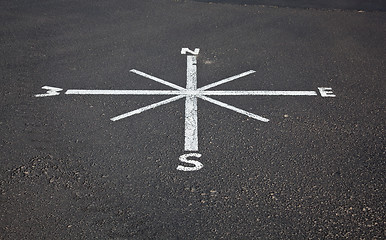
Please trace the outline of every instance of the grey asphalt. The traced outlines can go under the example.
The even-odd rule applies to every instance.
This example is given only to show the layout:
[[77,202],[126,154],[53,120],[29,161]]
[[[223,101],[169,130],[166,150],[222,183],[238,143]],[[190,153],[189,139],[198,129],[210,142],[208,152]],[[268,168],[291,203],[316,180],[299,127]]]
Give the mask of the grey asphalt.
[[[152,1],[86,1],[54,0],[38,1],[0,1],[1,80],[0,97],[0,239],[385,239],[385,138],[386,14],[380,7],[376,10],[308,8],[301,5],[272,7],[255,4],[215,3],[195,1],[162,0]],[[213,98],[269,119],[268,124],[198,99],[199,160],[204,166],[201,170],[192,172],[178,171],[179,157],[184,154],[184,101],[180,100],[113,123],[110,118],[168,98],[164,96],[83,96],[62,94],[69,89],[140,89],[167,90],[171,88],[132,73],[130,69],[137,69],[181,86],[186,86],[186,56],[180,53],[182,47],[200,48],[197,65],[198,87],[250,70],[256,70],[254,74],[217,87],[212,90],[267,90],[318,91],[318,96],[213,96]],[[57,96],[38,98],[33,95],[44,93],[42,85],[65,89]],[[336,97],[325,98],[319,95],[318,87],[331,87]]]
[[386,2],[382,0],[341,0],[337,1],[333,0],[194,0],[199,2],[218,3],[240,4],[257,5],[261,5],[275,7],[303,8],[310,8],[326,10],[330,9],[337,10],[347,10],[370,11],[386,11]]

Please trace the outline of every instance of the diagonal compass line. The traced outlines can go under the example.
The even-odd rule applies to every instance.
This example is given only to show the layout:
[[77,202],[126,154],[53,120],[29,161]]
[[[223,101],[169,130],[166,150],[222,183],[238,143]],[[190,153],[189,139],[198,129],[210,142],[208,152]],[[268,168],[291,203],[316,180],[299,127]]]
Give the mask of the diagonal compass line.
[[222,84],[235,80],[242,77],[246,76],[250,74],[255,73],[255,71],[254,70],[250,70],[234,76],[229,77],[219,81],[213,83],[202,87],[197,90],[206,90]]
[[163,105],[167,104],[182,98],[186,96],[183,95],[179,95],[174,97],[155,103],[132,111],[128,112],[115,117],[110,119],[110,120],[115,121],[120,120],[127,117],[144,112],[144,111],[152,109],[157,107]]
[[184,88],[174,84],[161,79],[150,75],[140,71],[133,69],[132,69],[129,71],[144,77],[155,81],[163,84],[176,89],[181,90],[187,90]]
[[217,105],[234,111],[252,118],[259,120],[260,121],[267,122],[270,120],[265,118],[254,114],[241,109],[235,107],[217,100],[204,96],[196,96],[202,99]]

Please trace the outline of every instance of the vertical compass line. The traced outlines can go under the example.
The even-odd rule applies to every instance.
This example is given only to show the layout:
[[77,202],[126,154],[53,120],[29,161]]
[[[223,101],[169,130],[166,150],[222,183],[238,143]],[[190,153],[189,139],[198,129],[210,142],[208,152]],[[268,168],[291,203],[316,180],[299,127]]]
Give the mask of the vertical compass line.
[[[198,127],[197,106],[197,97],[194,95],[187,95],[185,103],[185,151],[198,151]],[[187,80],[186,89],[193,91],[197,90],[197,68],[196,64],[197,64],[196,56],[187,56]]]
[[152,80],[168,86],[179,90],[185,90],[184,88],[174,84],[161,79],[150,75],[143,72],[139,71],[135,69],[131,69],[130,72],[132,72],[136,74]]
[[127,117],[144,112],[144,111],[152,109],[157,107],[163,105],[167,104],[182,98],[186,96],[183,95],[179,95],[174,97],[155,103],[132,111],[128,112],[115,117],[110,119],[110,120],[115,121],[120,120]]
[[253,70],[249,70],[251,71],[244,72],[240,74],[226,78],[224,79],[213,83],[202,87],[197,90],[206,90],[222,84],[235,80],[242,77],[246,76],[250,74],[255,73],[255,71]]
[[207,101],[217,105],[234,111],[247,116],[255,119],[260,121],[267,122],[270,120],[266,118],[260,116],[246,111],[235,107],[217,100],[204,96],[197,96],[200,98]]

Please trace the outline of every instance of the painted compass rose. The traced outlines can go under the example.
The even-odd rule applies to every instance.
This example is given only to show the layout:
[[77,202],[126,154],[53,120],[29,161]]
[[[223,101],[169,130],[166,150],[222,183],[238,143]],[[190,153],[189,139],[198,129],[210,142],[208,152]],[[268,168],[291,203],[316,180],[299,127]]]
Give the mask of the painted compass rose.
[[[268,91],[264,90],[252,91],[218,91],[208,90],[215,87],[235,80],[251,74],[255,72],[253,69],[218,81],[202,87],[197,88],[197,59],[200,49],[196,48],[193,51],[187,48],[182,48],[181,53],[187,55],[187,79],[185,88],[140,71],[135,69],[129,71],[133,73],[165,85],[174,90],[93,90],[69,89],[64,93],[67,95],[157,95],[170,95],[171,97],[165,100],[134,110],[111,118],[112,121],[117,121],[169,103],[185,98],[185,144],[184,149],[187,153],[180,156],[179,161],[195,166],[189,167],[179,165],[176,170],[187,171],[195,171],[202,168],[203,164],[196,160],[189,160],[188,157],[200,158],[202,156],[198,152],[199,148],[198,137],[197,97],[201,99],[244,115],[262,122],[268,122],[269,119],[243,110],[212,98],[209,96],[240,96],[244,95],[263,96],[318,96],[317,91]],[[58,96],[63,89],[49,86],[44,86],[41,88],[48,91],[43,94],[37,94],[36,97]],[[335,97],[330,87],[318,87],[319,92],[322,97]]]

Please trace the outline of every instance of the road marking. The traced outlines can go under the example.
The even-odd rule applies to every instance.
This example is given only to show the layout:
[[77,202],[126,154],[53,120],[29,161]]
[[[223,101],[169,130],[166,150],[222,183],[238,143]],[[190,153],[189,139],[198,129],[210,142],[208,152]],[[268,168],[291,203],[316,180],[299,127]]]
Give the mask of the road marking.
[[[70,95],[176,95],[203,96],[207,95],[230,96],[241,96],[245,95],[264,96],[317,96],[317,91],[271,91],[269,90],[251,91],[203,91],[198,89],[196,90],[141,90],[90,90],[74,89],[70,89],[65,92],[65,94]],[[34,96],[43,97],[39,95],[47,95],[45,94],[38,94]],[[59,95],[58,91],[55,95]]]
[[212,95],[231,96],[254,95],[257,96],[317,96],[317,93],[314,91],[271,91],[264,90],[260,91],[206,91],[201,94],[202,95]]
[[260,121],[267,122],[270,120],[265,118],[254,114],[243,110],[227,104],[211,98],[204,96],[199,96],[199,98],[200,98],[207,101],[222,107],[232,110],[241,114],[243,114],[247,116],[255,119]]
[[175,101],[184,97],[179,95],[156,103],[146,106],[142,108],[136,109],[136,110],[125,113],[110,119],[110,120],[114,121],[117,121],[130,116],[144,112],[144,111],[152,109]]
[[[185,151],[198,151],[198,127],[197,106],[197,95],[187,95],[185,103]],[[196,67],[197,61],[196,56],[187,56],[187,77],[186,90],[194,92],[197,88],[197,65]]]
[[150,75],[140,71],[133,69],[129,71],[144,77],[155,81],[168,86],[179,90],[183,90],[185,89],[181,87],[172,83],[166,81],[156,77]]
[[193,51],[188,48],[182,48],[181,50],[181,54],[185,54],[189,53],[193,55],[198,55],[200,50],[199,48],[195,48],[195,50]]
[[[197,89],[197,56],[200,50],[197,48],[193,51],[187,48],[182,48],[181,54],[193,54],[187,56],[187,72],[186,89],[175,84],[153,76],[135,69],[129,71],[133,73],[152,80],[170,87],[177,90],[98,90],[70,89],[65,92],[66,95],[176,95],[167,99],[111,118],[112,121],[117,121],[172,102],[185,98],[185,139],[184,150],[188,152],[198,152],[198,134],[197,97],[203,100],[263,122],[269,122],[269,119],[246,111],[228,104],[214,99],[207,96],[318,96],[316,91],[273,91],[269,90],[249,91],[229,90],[209,91],[207,90],[215,87],[255,73],[253,69],[218,81]],[[179,159],[182,162],[195,165],[192,167],[187,167],[179,165],[176,170],[187,171],[196,171],[204,167],[199,161],[186,159],[190,157],[200,158],[202,154],[196,153],[182,154]],[[41,88],[49,91],[43,94],[36,94],[35,97],[43,97],[59,95],[63,89],[54,87],[44,86]],[[330,87],[318,87],[321,97],[335,97]]]
[[63,90],[64,89],[53,87],[47,86],[43,86],[42,89],[49,90],[44,94],[36,94],[35,97],[40,97],[55,96],[60,94],[59,92]]
[[72,95],[181,95],[181,91],[171,90],[88,90],[74,89],[70,89],[65,92],[65,94]]
[[177,166],[177,170],[182,171],[195,171],[200,170],[203,166],[204,165],[200,162],[195,160],[188,160],[187,157],[193,157],[200,158],[202,155],[198,153],[191,153],[187,154],[184,154],[179,157],[179,160],[182,162],[195,165],[194,167],[187,167],[180,165]]
[[335,97],[337,96],[333,94],[332,89],[333,88],[327,87],[318,87],[319,90],[322,97]]
[[250,74],[255,73],[255,71],[253,70],[251,70],[246,72],[227,78],[226,78],[217,82],[207,85],[203,87],[199,88],[199,90],[206,90],[222,84],[235,80],[242,77],[246,76]]

